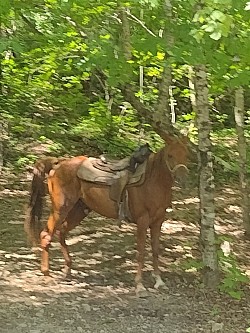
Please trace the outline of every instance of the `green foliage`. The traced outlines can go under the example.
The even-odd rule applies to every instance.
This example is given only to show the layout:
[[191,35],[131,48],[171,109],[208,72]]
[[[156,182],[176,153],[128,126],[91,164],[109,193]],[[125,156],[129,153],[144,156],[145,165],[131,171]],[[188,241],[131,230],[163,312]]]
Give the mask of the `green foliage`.
[[[228,294],[232,297],[236,299],[240,299],[243,295],[243,291],[241,289],[242,284],[244,284],[249,283],[249,279],[247,275],[241,270],[237,262],[237,258],[231,250],[229,253],[225,253],[221,250],[219,250],[218,253],[219,264],[224,276],[219,286],[220,290]],[[220,238],[220,242],[226,239],[224,238]]]
[[[33,142],[46,146],[46,153],[71,154],[87,150],[84,144],[93,145],[99,151],[104,150],[116,155],[126,155],[139,143],[138,135],[143,127],[145,133],[142,140],[149,140],[152,147],[159,147],[161,143],[131,108],[125,105],[119,89],[125,83],[129,81],[138,93],[138,97],[150,108],[157,101],[160,81],[165,63],[170,63],[173,70],[174,98],[186,106],[190,96],[188,84],[188,67],[199,62],[204,62],[208,65],[211,90],[215,97],[223,93],[228,86],[234,87],[242,84],[249,85],[249,21],[248,2],[240,0],[236,4],[228,0],[219,1],[206,0],[201,9],[197,9],[198,0],[187,1],[173,0],[174,24],[167,20],[163,7],[163,3],[157,0],[126,1],[118,3],[114,1],[72,0],[65,1],[53,0],[31,2],[17,0],[13,1],[5,0],[1,5],[0,60],[0,86],[1,90],[0,107],[4,112],[9,125],[9,139],[5,143],[6,160],[22,165],[19,159],[34,153],[30,148]],[[132,58],[129,62],[124,56],[121,35],[120,6],[128,7],[131,38]],[[179,110],[177,105],[177,119],[179,127],[186,128],[188,123],[192,131],[192,136],[197,135],[193,125],[195,118],[190,107]],[[214,126],[221,129],[226,122],[234,125],[224,110],[213,112]],[[171,32],[176,46],[169,50],[165,39],[167,30]],[[144,67],[143,88],[139,93],[138,82],[140,65]],[[108,105],[107,94],[112,99],[111,109]],[[17,144],[23,141],[28,150]],[[224,160],[223,151],[219,157]],[[41,141],[42,136],[46,142]]]

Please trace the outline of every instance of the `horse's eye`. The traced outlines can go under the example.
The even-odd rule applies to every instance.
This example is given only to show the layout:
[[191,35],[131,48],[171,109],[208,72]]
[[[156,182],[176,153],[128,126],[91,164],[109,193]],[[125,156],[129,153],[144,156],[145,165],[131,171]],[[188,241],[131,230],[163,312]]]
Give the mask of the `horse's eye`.
[[168,154],[168,158],[171,159],[173,158],[173,155],[172,154]]

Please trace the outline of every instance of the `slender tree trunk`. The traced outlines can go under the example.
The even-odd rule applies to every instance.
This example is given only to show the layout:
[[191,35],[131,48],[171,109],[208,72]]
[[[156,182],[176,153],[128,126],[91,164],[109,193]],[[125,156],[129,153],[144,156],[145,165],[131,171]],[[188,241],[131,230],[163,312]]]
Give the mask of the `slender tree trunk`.
[[0,118],[0,176],[2,172],[3,162],[3,158],[4,154],[3,147],[3,128],[2,123]]
[[[4,128],[2,120],[0,115],[0,176],[2,172],[4,151],[3,147],[4,133]],[[2,64],[2,60],[3,58],[1,54],[0,55],[0,99],[2,99],[3,95],[3,77]],[[1,14],[0,17],[0,37],[2,37],[2,26]]]
[[[139,98],[135,97],[134,93],[132,92],[129,84],[123,88],[123,93],[125,98],[138,112],[144,118],[151,124],[153,129],[162,137],[164,138],[167,133],[176,132],[172,126],[170,114],[171,114],[169,88],[172,82],[171,69],[170,61],[168,57],[170,57],[168,52],[172,50],[174,42],[170,27],[173,27],[172,18],[172,6],[170,0],[164,0],[164,8],[166,15],[166,20],[167,22],[164,33],[166,57],[161,82],[159,86],[159,93],[157,102],[154,106],[154,110],[153,111],[145,106]],[[122,7],[120,9],[120,16],[122,24],[121,40],[124,53],[126,59],[129,60],[132,58],[132,51],[130,31],[129,23],[127,15],[127,9]]]
[[131,44],[130,27],[126,11],[126,8],[122,7],[121,7],[120,11],[120,15],[122,23],[121,40],[123,46],[123,50],[124,54],[126,60],[130,60],[132,57],[132,48]]
[[242,199],[242,205],[243,223],[245,230],[246,235],[250,238],[250,219],[249,194],[248,189],[247,166],[247,155],[246,142],[244,132],[244,118],[245,114],[244,101],[244,91],[242,87],[239,87],[235,92],[235,103],[234,112],[236,125],[236,129],[238,140],[239,164],[239,175],[241,191]]
[[190,101],[192,106],[192,110],[196,115],[197,113],[196,96],[195,92],[194,79],[194,72],[193,67],[189,66],[189,74],[188,79],[190,95]]
[[198,123],[198,140],[199,138],[198,151],[199,179],[200,211],[200,223],[201,227],[200,234],[200,238],[204,268],[203,274],[204,282],[207,287],[214,288],[218,285],[218,261],[216,247],[216,242],[214,224],[215,217],[214,194],[213,160],[211,150],[210,132],[211,124],[209,116],[208,91],[206,67],[203,65],[199,65],[195,67],[195,73],[194,82],[196,93],[197,125]]
[[172,73],[171,64],[169,60],[170,54],[174,45],[174,39],[171,31],[173,18],[171,0],[164,0],[164,9],[166,17],[166,24],[165,24],[163,37],[165,41],[165,63],[163,69],[162,79],[159,88],[159,94],[157,103],[153,117],[155,123],[159,126],[163,128],[167,131],[171,131],[172,129],[171,117],[170,96],[169,92],[172,81]]

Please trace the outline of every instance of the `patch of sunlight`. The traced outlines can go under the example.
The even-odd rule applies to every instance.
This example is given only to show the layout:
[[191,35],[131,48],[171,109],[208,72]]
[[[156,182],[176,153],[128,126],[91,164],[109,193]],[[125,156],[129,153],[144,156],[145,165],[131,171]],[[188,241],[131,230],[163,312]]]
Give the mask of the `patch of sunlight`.
[[73,245],[78,243],[84,240],[84,242],[89,244],[90,243],[94,243],[94,241],[91,241],[89,236],[83,235],[78,235],[80,236],[76,236],[67,240],[67,244],[69,245]]
[[99,251],[95,253],[92,253],[92,257],[97,258],[102,258],[103,256],[103,255],[102,251]]
[[235,194],[236,192],[230,188],[225,188],[221,191],[226,193],[229,194]]
[[8,220],[8,223],[14,225],[18,225],[23,224],[23,221],[14,220],[10,220],[9,222]]
[[237,213],[241,213],[241,208],[239,206],[233,205],[229,205],[227,209],[224,209],[227,211]]
[[100,275],[100,272],[95,270],[90,270],[90,273],[96,275]]
[[197,268],[195,267],[190,267],[192,268],[185,269],[185,272],[190,273],[196,273],[197,272]]
[[180,205],[195,204],[200,202],[199,198],[197,197],[190,197],[192,198],[187,198],[180,201],[176,200],[178,201],[173,201],[174,206],[176,204]]
[[183,230],[184,225],[180,225],[179,221],[178,224],[175,225],[174,223],[164,222],[163,221],[162,228],[163,229],[161,229],[163,233],[165,233],[172,234]]
[[92,235],[92,237],[97,238],[103,238],[104,236],[108,236],[113,235],[109,232],[101,232],[97,231],[96,233]]
[[224,226],[216,224],[215,225],[215,231],[218,232],[228,234],[233,234],[234,236],[238,236],[244,234],[244,232],[243,230],[235,229],[235,226],[233,226],[233,222],[229,220],[224,220],[225,225]]
[[28,255],[20,254],[12,254],[8,253],[10,254],[5,254],[5,256],[7,259],[14,258],[18,258],[33,259],[37,259],[37,256],[34,254],[26,254]]
[[96,265],[102,262],[99,260],[97,260],[93,258],[91,259],[85,259],[85,263],[88,265]]
[[231,246],[229,242],[228,241],[224,241],[220,246],[220,247],[223,252],[224,256],[226,256],[226,257],[230,255],[231,250]]
[[136,250],[127,250],[125,251],[127,254],[131,254],[130,255],[135,253]]
[[226,201],[227,200],[223,197],[218,196],[217,195],[216,200]]
[[125,232],[129,231],[133,231],[135,227],[135,224],[127,223],[123,223],[119,229],[124,232],[125,230]]
[[185,251],[183,247],[179,245],[178,245],[171,247],[171,249],[169,248],[165,248],[165,251],[168,252],[172,252],[176,251],[174,252],[184,253]]
[[184,257],[187,258],[194,258],[192,254],[190,253],[185,253]]
[[245,273],[250,279],[250,269],[247,269],[245,272]]
[[99,221],[104,220],[107,218],[101,216],[98,216],[90,218],[93,220],[101,220]]
[[117,259],[121,259],[123,258],[119,255],[114,255],[113,258]]
[[191,246],[185,246],[184,244],[183,248],[186,250],[190,250],[191,252],[192,248]]
[[29,191],[13,190],[7,189],[3,189],[5,190],[0,191],[0,197],[9,196],[13,197],[14,196],[23,196],[27,195],[25,196],[29,195]]

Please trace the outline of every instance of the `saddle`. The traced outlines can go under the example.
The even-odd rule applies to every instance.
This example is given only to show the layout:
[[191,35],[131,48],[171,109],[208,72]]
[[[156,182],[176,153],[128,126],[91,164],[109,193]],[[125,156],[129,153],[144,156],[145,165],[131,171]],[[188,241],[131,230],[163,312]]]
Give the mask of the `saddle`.
[[123,219],[126,214],[124,211],[126,207],[126,188],[132,186],[139,186],[145,181],[145,173],[148,157],[151,153],[150,147],[146,144],[137,149],[131,156],[120,160],[107,160],[103,155],[99,158],[93,158],[91,157],[84,161],[82,163],[77,172],[77,176],[81,179],[93,183],[105,185],[110,187],[109,193],[110,199],[116,202],[119,208],[119,219]]

